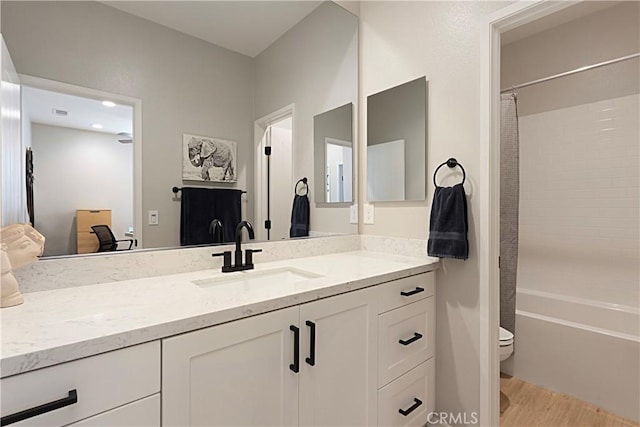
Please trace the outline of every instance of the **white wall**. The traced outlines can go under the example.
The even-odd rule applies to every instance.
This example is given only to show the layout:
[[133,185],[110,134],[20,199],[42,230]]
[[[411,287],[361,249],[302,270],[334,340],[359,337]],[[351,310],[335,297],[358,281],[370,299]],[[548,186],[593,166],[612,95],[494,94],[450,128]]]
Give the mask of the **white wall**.
[[[505,88],[518,84],[635,53],[640,52],[640,2],[634,1],[616,2],[610,7],[503,46],[501,54],[501,87]],[[640,81],[638,74],[640,59],[634,59],[524,88],[518,90],[518,111],[521,116],[635,94],[640,91]]]
[[[123,239],[127,228],[133,225],[133,145],[119,143],[116,135],[39,124],[33,123],[32,128],[32,147],[34,155],[34,199],[36,227],[46,238],[44,256],[71,254],[76,253],[76,225],[75,218],[77,209],[112,209],[112,229],[117,239]],[[61,168],[66,172],[60,174]]]
[[529,288],[594,300],[638,307],[640,303],[640,273],[639,269],[640,247],[639,183],[640,97],[636,94],[520,117],[520,226],[518,287]]
[[[479,294],[478,230],[475,226],[481,206],[476,191],[481,166],[479,141],[480,125],[480,33],[482,17],[509,3],[507,2],[361,2],[360,7],[361,27],[360,88],[359,199],[364,201],[366,188],[366,96],[425,75],[429,83],[427,134],[427,201],[375,204],[375,225],[360,225],[361,233],[427,239],[430,205],[433,193],[432,175],[437,165],[450,157],[456,157],[466,169],[467,179],[465,186],[468,195],[470,258],[465,261],[445,260],[437,274],[436,383],[437,390],[436,405],[438,411],[478,411],[480,402],[479,325],[480,319]],[[449,185],[460,180],[459,174],[442,171],[440,182]]]
[[[2,31],[19,73],[40,77],[142,99],[143,167],[142,197],[144,226],[142,232],[145,247],[174,246],[179,245],[179,221],[180,203],[174,199],[171,187],[182,186],[182,133],[211,136],[238,142],[238,181],[236,187],[253,194],[253,169],[252,112],[253,70],[251,58],[214,45],[96,2],[2,1]],[[151,209],[159,211],[160,225],[147,226],[146,212]],[[250,221],[253,217],[253,197],[249,197],[247,205],[243,207]]]
[[[254,118],[261,118],[295,102],[295,112],[293,130],[294,182],[306,175],[311,181],[314,177],[313,146],[313,116],[357,100],[357,18],[333,3],[326,3],[320,6],[263,52],[255,58],[256,70],[256,80],[254,104]],[[356,232],[356,226],[349,223],[349,209],[345,207],[315,207],[315,194],[311,190],[309,197],[311,202],[310,227],[312,231],[327,232]],[[314,189],[314,182],[309,182],[310,188]]]
[[[520,116],[520,229],[518,286],[627,305],[640,306],[640,265],[639,167],[640,149],[639,97],[640,87],[640,61],[636,59],[569,76],[518,90],[518,109]],[[640,48],[640,2],[623,2],[506,45],[502,50],[501,78],[503,87],[637,52]]]

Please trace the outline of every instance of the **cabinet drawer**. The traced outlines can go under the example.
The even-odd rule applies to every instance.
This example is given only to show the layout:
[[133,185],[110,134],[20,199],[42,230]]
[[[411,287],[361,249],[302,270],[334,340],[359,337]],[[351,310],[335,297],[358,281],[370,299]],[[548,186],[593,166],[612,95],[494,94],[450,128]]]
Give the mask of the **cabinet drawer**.
[[383,314],[379,316],[378,323],[379,338],[378,343],[379,364],[378,375],[378,386],[381,387],[434,355],[435,333],[435,309],[434,296],[422,300]]
[[160,388],[160,343],[156,341],[46,368],[10,377],[0,380],[1,412],[3,417],[68,397],[74,390],[77,394],[77,402],[12,424],[12,426],[60,426],[69,424],[159,392]]
[[141,427],[160,427],[160,393],[134,402],[69,425],[68,427],[128,427],[132,426]]
[[378,426],[408,426],[423,427],[427,422],[428,414],[434,411],[435,407],[435,359],[431,358],[409,372],[378,391]]
[[434,295],[435,287],[435,272],[429,272],[396,280],[379,286],[378,289],[379,313],[383,313],[424,298]]
[[77,232],[91,232],[91,226],[94,225],[102,225],[102,224],[111,226],[111,210],[78,210],[76,214],[77,224]]

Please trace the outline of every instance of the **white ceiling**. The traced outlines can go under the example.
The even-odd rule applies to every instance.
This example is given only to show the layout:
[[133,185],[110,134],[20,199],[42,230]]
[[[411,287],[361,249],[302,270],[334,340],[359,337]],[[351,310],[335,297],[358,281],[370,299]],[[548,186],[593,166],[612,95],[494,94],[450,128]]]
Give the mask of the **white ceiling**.
[[501,44],[504,45],[515,42],[538,33],[555,27],[579,18],[616,5],[621,3],[621,1],[612,1],[582,1],[581,2],[557,12],[506,32],[501,35]]
[[322,3],[322,1],[307,1],[102,1],[107,5],[156,23],[254,58]]
[[[30,122],[79,129],[114,134],[121,132],[132,133],[133,125],[133,107],[126,105],[117,105],[113,107],[107,107],[102,104],[102,100],[98,100],[58,93],[26,86],[22,86],[23,96],[23,107],[25,116],[30,118]],[[68,116],[64,117],[58,116],[53,113],[53,109],[68,111]],[[91,124],[103,124],[103,129],[94,129]]]

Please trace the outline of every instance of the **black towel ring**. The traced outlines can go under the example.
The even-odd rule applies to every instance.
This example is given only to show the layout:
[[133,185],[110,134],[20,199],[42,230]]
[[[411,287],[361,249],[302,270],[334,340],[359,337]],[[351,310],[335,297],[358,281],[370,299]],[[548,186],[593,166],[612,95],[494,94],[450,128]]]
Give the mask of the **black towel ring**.
[[438,171],[442,166],[446,165],[450,168],[453,168],[457,166],[461,169],[463,174],[463,178],[461,184],[465,184],[464,183],[466,179],[466,174],[465,170],[461,164],[454,158],[450,158],[445,162],[444,162],[437,167],[434,173],[433,178],[433,182],[436,187],[438,187],[438,186],[436,182],[436,175]]
[[304,195],[308,195],[308,181],[307,177],[304,177],[297,181],[297,182],[295,185],[294,190],[294,194],[298,194],[297,192],[298,184],[302,183],[305,185],[306,191]]

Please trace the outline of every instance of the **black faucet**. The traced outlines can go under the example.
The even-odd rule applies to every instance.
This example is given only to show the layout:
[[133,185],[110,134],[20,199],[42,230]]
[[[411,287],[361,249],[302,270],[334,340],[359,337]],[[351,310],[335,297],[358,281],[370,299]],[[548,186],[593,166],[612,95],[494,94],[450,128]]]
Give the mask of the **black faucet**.
[[248,221],[241,221],[236,228],[236,240],[235,261],[235,265],[231,265],[231,251],[226,251],[222,253],[216,253],[211,256],[223,256],[224,258],[222,272],[230,272],[247,270],[255,268],[252,259],[254,253],[261,252],[263,249],[249,249],[245,250],[245,262],[243,265],[242,256],[242,251],[241,247],[242,239],[242,228],[247,228],[250,240],[255,238],[253,229],[251,225]]
[[213,243],[224,243],[224,231],[222,223],[219,219],[213,219],[210,224],[209,229],[209,233],[213,239]]

